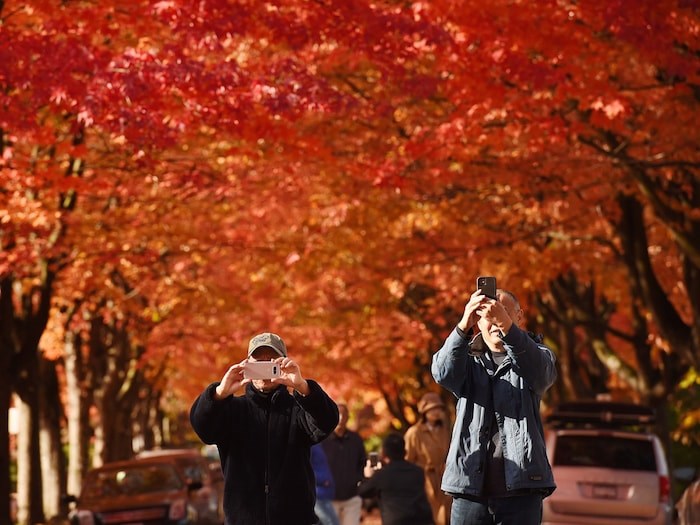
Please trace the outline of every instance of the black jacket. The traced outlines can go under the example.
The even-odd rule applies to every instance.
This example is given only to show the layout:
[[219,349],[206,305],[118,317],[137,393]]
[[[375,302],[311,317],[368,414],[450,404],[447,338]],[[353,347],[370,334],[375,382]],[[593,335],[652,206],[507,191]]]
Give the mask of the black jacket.
[[402,460],[385,463],[382,468],[376,471],[373,476],[362,481],[359,486],[359,494],[364,497],[378,496],[382,525],[433,525],[432,511],[425,492],[425,481],[423,469],[415,464]]
[[363,471],[366,461],[366,453],[361,436],[356,432],[347,429],[342,436],[338,436],[334,431],[322,444],[335,484],[335,500],[345,501],[358,495],[357,487],[363,476]]
[[336,426],[339,418],[337,406],[315,381],[308,380],[310,391],[308,395],[290,394],[284,385],[269,393],[261,393],[248,384],[244,396],[232,396],[216,401],[213,393],[219,383],[211,384],[195,401],[190,412],[191,425],[204,443],[218,445],[225,482],[224,508],[227,525],[310,525],[318,523],[313,509],[315,501],[315,482],[310,460],[310,447],[325,438]]

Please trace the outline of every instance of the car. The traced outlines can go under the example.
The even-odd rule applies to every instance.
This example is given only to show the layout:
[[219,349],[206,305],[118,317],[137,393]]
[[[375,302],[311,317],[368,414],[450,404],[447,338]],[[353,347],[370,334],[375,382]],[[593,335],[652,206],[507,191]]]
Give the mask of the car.
[[223,523],[223,476],[218,476],[210,461],[195,450],[180,449],[144,452],[129,460],[108,463],[89,471],[84,480],[80,497],[69,496],[66,500],[75,504],[69,515],[70,525],[219,525]]
[[673,509],[668,464],[661,440],[651,430],[655,413],[648,407],[636,404],[607,401],[580,401],[560,404],[547,419],[547,449],[557,487],[553,494],[544,500],[542,525],[612,525],[616,524],[635,525],[672,525]]
[[197,481],[202,481],[205,486],[210,487],[216,492],[217,511],[220,518],[219,523],[223,523],[224,478],[216,447],[206,447],[206,453],[201,453],[197,450],[189,448],[155,449],[141,451],[134,457],[139,458],[168,457],[172,459],[188,480]]

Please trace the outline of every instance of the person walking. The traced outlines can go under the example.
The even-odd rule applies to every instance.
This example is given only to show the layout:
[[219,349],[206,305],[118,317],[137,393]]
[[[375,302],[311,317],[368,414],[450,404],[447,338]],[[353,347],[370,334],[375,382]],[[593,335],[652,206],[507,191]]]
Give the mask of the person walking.
[[339,419],[338,423],[332,434],[322,443],[336,487],[336,492],[333,504],[341,525],[359,525],[362,513],[362,499],[358,494],[358,484],[363,478],[363,471],[367,456],[362,439],[358,433],[347,428],[349,413],[347,405],[338,403]]
[[444,402],[436,392],[426,392],[418,402],[419,420],[407,430],[404,437],[406,446],[406,460],[416,464],[423,468],[426,482],[426,493],[432,509],[435,525],[449,525],[451,498],[441,490],[441,483],[450,442],[450,429]]
[[335,494],[335,484],[321,443],[311,446],[311,462],[315,477],[316,483],[316,496],[315,511],[320,521],[320,525],[339,525],[339,521],[334,509],[332,502]]
[[[267,332],[253,337],[249,342],[247,358],[229,367],[221,380],[208,386],[192,405],[190,419],[192,427],[203,442],[217,445],[224,477],[224,509],[226,525],[315,525],[319,522],[314,512],[316,488],[310,459],[311,447],[324,439],[332,432],[338,421],[338,410],[336,404],[315,381],[304,377],[298,364],[287,356],[287,346],[278,335]],[[278,376],[252,380],[252,363],[274,362]],[[246,389],[242,396],[233,395],[242,387]]]
[[684,491],[675,506],[678,516],[678,525],[696,525],[700,524],[700,473],[696,473],[695,477],[691,483]]
[[368,461],[364,469],[365,478],[357,488],[361,497],[377,497],[382,525],[433,525],[433,514],[425,490],[425,477],[422,468],[415,464],[405,460],[405,442],[403,437],[396,433],[391,433],[385,437],[382,443],[381,458],[382,463],[374,469]]
[[498,289],[494,299],[485,296],[480,289],[474,292],[465,306],[463,317],[433,357],[431,371],[435,381],[458,397],[456,418],[441,488],[452,496],[451,525],[482,525],[498,523],[504,525],[534,525],[542,523],[542,500],[556,488],[546,451],[543,428],[539,410],[541,397],[556,379],[555,355],[541,340],[518,327],[524,316],[518,300],[512,292]]

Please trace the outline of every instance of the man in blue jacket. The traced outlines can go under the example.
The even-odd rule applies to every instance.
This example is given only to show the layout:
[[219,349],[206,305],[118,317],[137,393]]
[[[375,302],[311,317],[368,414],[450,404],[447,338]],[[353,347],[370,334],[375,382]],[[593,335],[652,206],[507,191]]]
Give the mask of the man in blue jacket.
[[541,396],[556,380],[555,357],[551,350],[518,326],[524,316],[514,293],[498,289],[495,299],[487,298],[480,289],[473,293],[465,306],[463,317],[433,358],[431,370],[435,380],[458,398],[457,413],[441,489],[452,496],[451,525],[483,524],[534,525],[541,523],[543,499],[556,488],[546,452],[543,429],[539,411]]
[[[226,525],[314,525],[319,522],[314,512],[315,484],[309,450],[333,431],[339,419],[337,406],[316,382],[302,376],[299,365],[287,356],[287,348],[279,335],[265,332],[251,339],[246,359],[230,367],[221,380],[210,385],[194,402],[190,414],[191,425],[204,443],[217,445],[225,480],[224,505]],[[246,363],[271,360],[279,366],[279,375],[273,378],[251,379]],[[244,396],[233,396],[240,387],[245,387]]]
[[311,447],[311,463],[314,471],[316,482],[316,495],[315,512],[319,519],[319,525],[340,525],[339,520],[332,503],[335,493],[335,483],[324,451],[320,443]]

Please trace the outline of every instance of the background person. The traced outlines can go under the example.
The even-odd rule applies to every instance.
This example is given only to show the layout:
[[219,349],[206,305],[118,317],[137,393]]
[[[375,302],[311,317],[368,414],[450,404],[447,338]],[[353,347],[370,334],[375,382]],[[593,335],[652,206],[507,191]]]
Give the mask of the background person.
[[363,478],[363,470],[367,457],[362,439],[358,433],[347,428],[349,412],[346,404],[338,403],[339,419],[338,423],[332,434],[323,441],[322,445],[327,458],[336,487],[336,493],[333,505],[341,525],[359,525],[362,512],[362,499],[358,494],[358,484]]
[[695,475],[694,479],[690,485],[686,488],[675,506],[678,516],[678,525],[696,525],[700,524],[700,470]]
[[426,484],[426,493],[432,509],[435,525],[449,525],[451,497],[441,490],[441,483],[450,442],[450,428],[444,403],[438,394],[434,392],[425,393],[418,403],[418,410],[421,418],[408,429],[404,437],[406,446],[406,460],[416,464],[423,468]]
[[382,525],[433,525],[432,511],[425,492],[425,479],[422,467],[405,460],[405,444],[404,439],[400,434],[392,433],[385,437],[382,443],[381,458],[382,462],[377,468],[373,468],[368,460],[364,469],[365,479],[359,485],[359,494],[364,497],[377,497],[381,516]]
[[[195,401],[190,412],[190,420],[193,428],[204,443],[217,445],[224,475],[224,511],[227,525],[315,525],[319,522],[314,512],[315,484],[310,459],[310,446],[321,441],[331,432],[338,422],[337,406],[315,381],[303,378],[298,364],[287,357],[287,348],[279,335],[264,332],[252,338],[249,344],[247,359],[231,366],[220,381],[211,384]],[[274,361],[279,364],[281,373],[278,378],[254,380],[244,378],[244,368],[248,361]],[[242,385],[246,388],[243,396],[233,395]]]
[[551,350],[519,327],[524,315],[517,299],[511,292],[498,289],[495,300],[487,297],[478,289],[465,305],[463,317],[433,358],[431,369],[434,379],[458,398],[457,415],[453,428],[452,439],[441,488],[452,496],[451,525],[493,524],[512,525],[539,525],[542,517],[542,499],[556,488],[546,451],[539,406],[542,395],[553,383],[556,377],[555,358]]
[[332,503],[335,493],[335,486],[331,471],[321,444],[311,446],[311,462],[316,481],[316,496],[315,511],[320,521],[320,525],[339,525],[339,521]]

